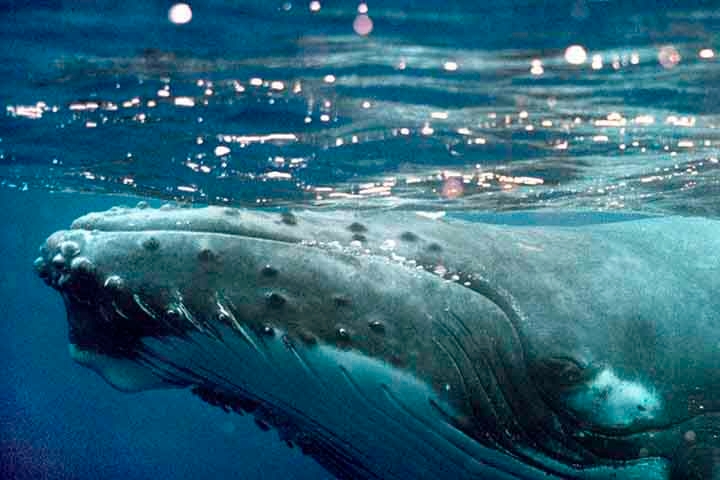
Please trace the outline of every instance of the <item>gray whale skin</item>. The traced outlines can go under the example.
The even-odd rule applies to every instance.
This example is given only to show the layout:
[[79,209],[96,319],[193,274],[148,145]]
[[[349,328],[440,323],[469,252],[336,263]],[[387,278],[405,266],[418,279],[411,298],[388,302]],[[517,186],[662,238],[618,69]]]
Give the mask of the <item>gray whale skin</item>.
[[571,227],[500,226],[407,212],[267,212],[214,207],[153,209],[143,205],[88,214],[46,240],[34,265],[39,275],[61,294],[67,307],[71,356],[123,392],[168,387],[189,388],[204,400],[228,411],[253,414],[260,429],[274,429],[288,445],[300,449],[338,477],[352,479],[655,479],[720,478],[720,225],[709,219],[666,217]]

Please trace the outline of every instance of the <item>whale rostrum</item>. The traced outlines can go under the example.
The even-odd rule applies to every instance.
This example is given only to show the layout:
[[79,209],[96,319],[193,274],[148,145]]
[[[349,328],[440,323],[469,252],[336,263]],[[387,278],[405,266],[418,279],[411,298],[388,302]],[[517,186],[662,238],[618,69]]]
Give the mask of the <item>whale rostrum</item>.
[[252,414],[260,429],[277,431],[281,440],[304,451],[340,479],[548,479],[653,479],[720,478],[720,256],[720,223],[702,218],[662,217],[569,227],[495,225],[409,211],[257,211],[219,207],[154,209],[141,205],[85,215],[47,239],[34,266],[39,275],[62,295],[67,310],[71,356],[122,391],[186,387],[207,402],[229,411]]

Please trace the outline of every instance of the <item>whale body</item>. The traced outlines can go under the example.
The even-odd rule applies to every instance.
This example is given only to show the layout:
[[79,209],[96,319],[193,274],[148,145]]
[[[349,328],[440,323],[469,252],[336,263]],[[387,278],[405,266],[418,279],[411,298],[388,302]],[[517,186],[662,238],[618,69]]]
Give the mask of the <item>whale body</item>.
[[39,275],[62,295],[68,311],[70,355],[122,391],[187,387],[205,401],[229,411],[253,414],[260,429],[275,429],[283,442],[302,450],[339,478],[356,479],[576,479],[657,479],[720,478],[720,223],[700,218],[663,217],[572,227],[501,226],[403,211],[331,212],[269,212],[216,207],[151,209],[144,205],[88,214],[46,240],[34,265]]

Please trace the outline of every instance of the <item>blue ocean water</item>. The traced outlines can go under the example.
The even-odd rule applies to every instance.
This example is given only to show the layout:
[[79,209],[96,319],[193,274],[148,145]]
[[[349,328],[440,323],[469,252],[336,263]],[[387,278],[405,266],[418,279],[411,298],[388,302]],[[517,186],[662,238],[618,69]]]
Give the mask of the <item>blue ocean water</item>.
[[[419,208],[450,211],[483,221],[568,224],[664,213],[718,216],[720,186],[720,12],[716,1],[504,0],[493,2],[447,1],[334,2],[330,1],[191,2],[192,19],[185,24],[168,17],[174,2],[77,2],[45,1],[0,1],[0,98],[5,111],[0,117],[0,243],[6,267],[0,286],[5,321],[0,321],[0,475],[4,478],[330,478],[316,465],[278,441],[275,432],[261,433],[246,417],[230,416],[177,391],[121,395],[68,359],[63,305],[32,272],[31,264],[41,240],[85,212],[142,199],[242,206],[338,208]],[[499,218],[497,212],[524,212]]]

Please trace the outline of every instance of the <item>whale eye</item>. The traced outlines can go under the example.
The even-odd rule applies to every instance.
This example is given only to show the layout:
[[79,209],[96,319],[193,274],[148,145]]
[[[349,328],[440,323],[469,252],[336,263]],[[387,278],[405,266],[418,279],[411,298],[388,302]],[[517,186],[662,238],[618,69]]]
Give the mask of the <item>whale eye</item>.
[[591,377],[591,369],[583,365],[578,361],[569,357],[550,357],[541,360],[537,366],[536,374],[543,383],[552,383],[559,387],[564,388],[572,387],[585,382]]

